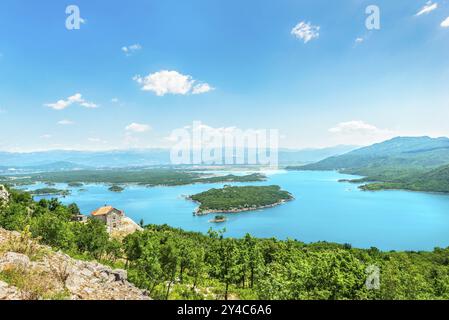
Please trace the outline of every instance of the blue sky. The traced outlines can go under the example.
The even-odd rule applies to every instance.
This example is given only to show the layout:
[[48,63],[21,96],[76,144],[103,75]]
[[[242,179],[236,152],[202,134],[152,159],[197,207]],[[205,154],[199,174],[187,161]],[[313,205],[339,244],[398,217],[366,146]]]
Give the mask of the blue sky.
[[[49,1],[2,0],[0,4],[0,150],[19,151],[54,149],[104,149],[170,146],[169,135],[172,130],[199,121],[212,128],[279,129],[281,136],[280,146],[289,148],[320,147],[342,144],[367,144],[398,135],[449,136],[449,20],[449,1],[367,1],[357,0],[325,1],[257,0],[121,1],[82,0],[64,1]],[[79,30],[66,30],[67,5],[77,5],[84,20]],[[373,3],[380,8],[380,30],[367,30],[365,8]],[[313,29],[311,40],[294,35],[291,31],[302,22]]]

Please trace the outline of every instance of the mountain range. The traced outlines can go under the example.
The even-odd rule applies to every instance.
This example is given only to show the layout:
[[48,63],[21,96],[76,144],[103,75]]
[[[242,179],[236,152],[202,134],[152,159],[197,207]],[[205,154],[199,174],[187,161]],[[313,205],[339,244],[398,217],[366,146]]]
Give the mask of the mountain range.
[[[37,152],[23,153],[0,152],[0,171],[5,171],[13,168],[28,171],[41,170],[45,171],[54,170],[66,170],[94,168],[112,168],[163,165],[170,165],[170,149],[131,149],[127,150],[99,151],[74,151],[58,150]],[[303,164],[318,161],[330,156],[339,155],[358,148],[354,146],[339,145],[339,146],[317,149],[304,149],[300,150],[284,149],[279,149],[279,162],[282,164]]]

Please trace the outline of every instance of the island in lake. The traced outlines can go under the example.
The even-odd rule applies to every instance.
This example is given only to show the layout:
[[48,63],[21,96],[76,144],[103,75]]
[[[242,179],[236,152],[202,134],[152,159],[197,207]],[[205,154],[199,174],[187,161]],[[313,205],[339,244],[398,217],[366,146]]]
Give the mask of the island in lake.
[[114,185],[110,187],[109,186],[108,190],[114,192],[121,192],[125,190],[123,187],[116,185]]
[[215,188],[201,193],[190,196],[187,198],[200,204],[194,213],[196,215],[205,215],[211,213],[234,213],[272,207],[293,199],[293,197],[289,192],[282,190],[278,185],[274,185],[270,186],[226,186],[220,189]]
[[70,191],[68,190],[64,190],[53,188],[40,188],[42,189],[37,189],[30,192],[32,195],[37,196],[42,196],[57,195],[64,196],[64,197],[70,194]]

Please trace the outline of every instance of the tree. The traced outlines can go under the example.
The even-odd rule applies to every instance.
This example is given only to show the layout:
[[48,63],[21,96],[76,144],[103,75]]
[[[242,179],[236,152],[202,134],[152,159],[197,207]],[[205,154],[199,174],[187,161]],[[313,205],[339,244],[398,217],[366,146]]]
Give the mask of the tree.
[[96,259],[100,259],[107,250],[108,245],[109,241],[109,235],[106,230],[105,226],[103,222],[99,220],[94,218],[90,218],[86,223],[76,223],[72,224],[72,228],[75,236],[75,242],[78,249],[81,253],[87,253],[91,255]]
[[179,265],[180,259],[180,253],[173,240],[170,238],[161,246],[161,250],[160,252],[161,256],[160,260],[163,273],[165,280],[167,283],[167,288],[166,292],[165,299],[168,300],[171,287],[175,280],[176,276],[177,269]]
[[42,241],[48,245],[64,249],[69,249],[73,247],[74,241],[74,237],[72,232],[67,222],[58,218],[59,217],[49,212],[47,212],[38,216],[33,219],[31,225],[31,231],[34,237],[38,237],[42,239]]

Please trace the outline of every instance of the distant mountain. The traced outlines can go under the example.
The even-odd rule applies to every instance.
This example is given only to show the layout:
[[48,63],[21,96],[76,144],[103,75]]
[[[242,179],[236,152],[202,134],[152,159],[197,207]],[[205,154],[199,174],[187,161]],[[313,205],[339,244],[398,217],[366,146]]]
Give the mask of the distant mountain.
[[93,167],[75,164],[70,162],[61,161],[59,162],[54,162],[46,164],[29,166],[0,166],[0,173],[23,173],[41,171],[58,171],[73,170],[88,169]]
[[316,162],[332,156],[338,156],[359,148],[358,146],[346,145],[338,145],[338,146],[322,148],[314,148],[294,150],[295,149],[279,149],[279,162],[284,165],[301,163],[305,163]]
[[99,151],[68,151],[60,150],[25,153],[16,153],[0,152],[0,165],[12,167],[26,167],[33,166],[38,167],[47,165],[51,165],[55,163],[70,163],[75,166],[92,167],[118,167],[141,166],[168,164],[170,163],[170,155],[168,150],[164,149],[147,149],[143,150],[135,149],[129,150]]
[[377,172],[383,169],[419,169],[434,168],[449,163],[449,138],[443,137],[439,138],[421,137],[397,137],[387,141],[358,149],[342,155],[330,157],[318,162],[300,167],[305,170],[342,170],[346,172],[368,175],[375,171]]
[[[20,169],[24,169],[46,170],[46,166],[51,170],[68,170],[87,167],[98,168],[130,167],[160,165],[170,165],[170,149],[131,149],[127,150],[101,151],[68,151],[60,150],[25,153],[16,153],[0,152],[0,171],[4,171],[11,168]],[[355,146],[340,146],[318,149],[307,149],[299,150],[281,149],[279,152],[279,160],[280,164],[303,164],[318,161],[330,156],[343,154],[356,148]]]

